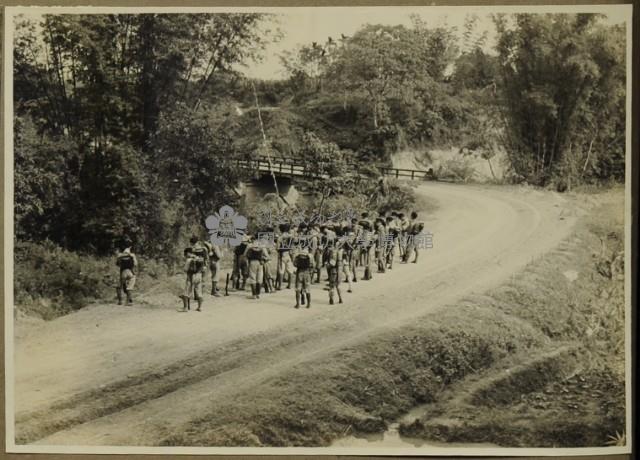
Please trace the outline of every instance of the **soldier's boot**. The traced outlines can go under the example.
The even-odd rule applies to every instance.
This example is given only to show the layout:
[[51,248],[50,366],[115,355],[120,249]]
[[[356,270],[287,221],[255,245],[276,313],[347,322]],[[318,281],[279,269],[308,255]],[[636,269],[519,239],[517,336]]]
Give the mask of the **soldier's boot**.
[[305,292],[301,291],[301,305],[305,305]]
[[116,291],[118,305],[122,305],[122,290],[121,288],[117,288]]
[[281,290],[282,286],[282,274],[280,273],[278,274],[277,274],[275,282],[275,289],[277,290]]
[[246,285],[247,279],[245,278],[242,279],[242,283],[240,289],[240,290],[244,291],[246,287]]
[[132,293],[128,290],[125,291],[127,300],[127,305],[131,305],[133,302],[131,294]]
[[340,288],[338,287],[336,288],[338,296],[339,304],[342,304],[343,302],[343,301]]
[[269,277],[267,284],[268,284],[269,292],[272,293],[275,291],[274,284],[274,280],[270,278]]
[[256,299],[258,299],[260,298],[260,294],[262,285],[260,283],[256,283]]
[[311,306],[311,295],[308,291],[306,294],[307,305],[306,308],[310,308]]
[[332,288],[329,292],[329,303],[330,305],[334,305],[334,295],[333,290]]
[[418,250],[413,251],[415,252],[415,257],[413,261],[413,263],[417,263],[418,259]]
[[196,311],[200,312],[201,311],[202,303],[202,299],[197,299],[197,305],[198,305],[196,309]]
[[291,289],[292,275],[290,274],[288,274],[287,280],[287,284],[286,288],[289,289]]
[[188,297],[184,296],[182,296],[183,304],[183,309],[181,311],[185,312],[188,311]]
[[299,291],[296,291],[295,294],[296,303],[294,307],[295,308],[297,309],[300,308],[300,304],[301,294]]
[[212,295],[216,297],[220,297],[220,295],[219,290],[217,286],[217,282],[215,280],[212,284]]

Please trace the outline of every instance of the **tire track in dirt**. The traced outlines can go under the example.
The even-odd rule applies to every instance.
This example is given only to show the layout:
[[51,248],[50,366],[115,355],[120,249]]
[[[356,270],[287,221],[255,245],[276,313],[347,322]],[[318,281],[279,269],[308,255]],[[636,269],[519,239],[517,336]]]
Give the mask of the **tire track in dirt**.
[[[434,233],[434,249],[423,253],[417,266],[398,266],[381,278],[378,274],[372,283],[357,283],[345,306],[329,307],[318,302],[320,290],[314,291],[314,307],[291,318],[291,298],[280,294],[265,296],[253,310],[266,308],[279,319],[277,323],[262,333],[244,334],[242,326],[228,335],[234,339],[221,343],[203,341],[195,354],[186,346],[170,366],[158,359],[155,369],[139,372],[129,379],[121,375],[128,366],[123,366],[110,384],[98,391],[85,391],[54,404],[42,404],[34,410],[25,411],[18,416],[18,432],[26,433],[25,441],[58,432],[41,440],[39,444],[154,445],[189,421],[207,413],[217,402],[253,388],[264,380],[281,374],[296,364],[325,356],[333,351],[370,338],[374,334],[406,323],[426,312],[450,303],[475,290],[484,289],[508,276],[535,256],[554,247],[571,228],[572,219],[558,220],[562,200],[554,194],[513,189],[510,193],[499,189],[435,184],[428,184],[419,188],[420,193],[429,193],[440,202],[441,209],[435,219],[427,219],[427,225]],[[195,335],[217,331],[215,325],[205,324]],[[122,346],[139,347],[124,333]],[[56,421],[56,414],[62,414],[62,421]],[[185,334],[184,326],[175,325]],[[120,393],[134,393],[123,397]]]

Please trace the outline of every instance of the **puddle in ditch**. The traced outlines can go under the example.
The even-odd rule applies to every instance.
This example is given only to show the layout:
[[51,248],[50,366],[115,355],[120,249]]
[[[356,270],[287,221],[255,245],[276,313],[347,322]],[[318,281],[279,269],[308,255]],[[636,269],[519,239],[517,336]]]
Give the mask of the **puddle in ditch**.
[[371,447],[392,448],[401,447],[405,448],[426,447],[458,447],[462,448],[469,447],[499,447],[498,445],[489,443],[442,443],[415,438],[406,437],[399,434],[399,427],[401,422],[410,423],[419,418],[426,412],[426,406],[418,406],[401,418],[398,422],[391,424],[385,433],[378,434],[363,434],[356,436],[352,435],[341,438],[333,442],[331,447],[347,447],[352,448]]

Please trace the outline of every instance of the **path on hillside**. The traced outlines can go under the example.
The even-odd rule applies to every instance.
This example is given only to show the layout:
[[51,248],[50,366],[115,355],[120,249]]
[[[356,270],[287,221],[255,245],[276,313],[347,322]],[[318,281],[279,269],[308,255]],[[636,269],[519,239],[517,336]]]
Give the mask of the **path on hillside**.
[[395,265],[393,270],[383,275],[375,273],[373,281],[358,281],[352,294],[345,294],[345,305],[328,306],[327,293],[316,284],[312,292],[313,309],[293,310],[293,290],[263,295],[260,301],[249,300],[239,292],[225,298],[206,297],[203,312],[177,313],[178,297],[156,294],[147,304],[128,307],[97,305],[34,327],[17,339],[15,353],[17,435],[41,444],[104,445],[157,445],[160,440],[206,412],[216,402],[253,389],[263,380],[281,374],[300,362],[321,357],[335,350],[372,337],[375,333],[403,324],[440,306],[450,304],[472,292],[481,292],[506,279],[531,260],[556,246],[570,231],[577,217],[563,197],[554,193],[507,187],[462,186],[438,183],[424,183],[416,191],[438,201],[439,209],[434,216],[425,216],[427,227],[434,235],[434,248],[422,252],[419,264]]

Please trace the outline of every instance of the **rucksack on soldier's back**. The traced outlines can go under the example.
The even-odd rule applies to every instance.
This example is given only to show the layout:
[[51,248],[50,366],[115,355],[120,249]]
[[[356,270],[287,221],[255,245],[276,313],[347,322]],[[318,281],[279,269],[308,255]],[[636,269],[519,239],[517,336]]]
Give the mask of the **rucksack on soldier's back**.
[[129,254],[125,254],[118,257],[118,263],[119,267],[122,271],[127,269],[132,270],[134,267],[134,263],[133,256]]
[[296,256],[295,262],[296,268],[297,268],[301,270],[306,270],[310,268],[310,256],[307,254],[300,254]]

